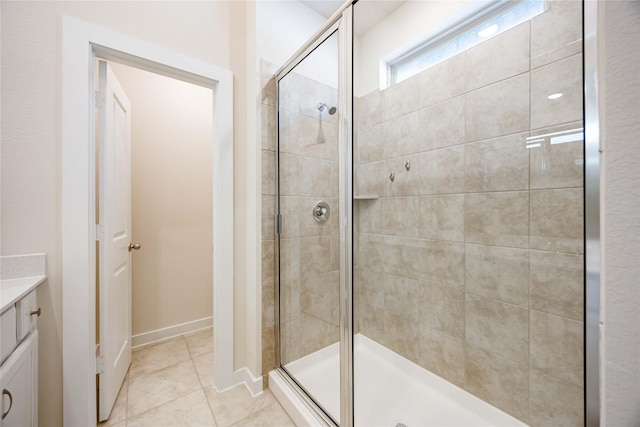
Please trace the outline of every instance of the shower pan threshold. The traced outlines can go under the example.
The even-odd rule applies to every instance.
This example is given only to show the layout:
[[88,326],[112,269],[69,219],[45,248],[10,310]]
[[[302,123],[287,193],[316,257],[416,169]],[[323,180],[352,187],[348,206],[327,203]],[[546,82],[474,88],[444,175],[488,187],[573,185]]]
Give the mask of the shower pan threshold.
[[[379,427],[392,427],[402,423],[408,427],[441,426],[527,426],[523,422],[434,374],[361,334],[354,336],[354,398],[355,426]],[[339,344],[335,343],[284,366],[335,419],[339,419]],[[269,380],[270,388],[297,425],[322,426],[277,372],[271,371]]]

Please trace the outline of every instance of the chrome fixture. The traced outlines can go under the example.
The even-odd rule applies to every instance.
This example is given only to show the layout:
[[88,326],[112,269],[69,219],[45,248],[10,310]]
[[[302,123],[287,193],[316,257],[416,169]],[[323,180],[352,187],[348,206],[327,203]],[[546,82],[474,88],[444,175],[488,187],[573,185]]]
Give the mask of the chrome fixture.
[[334,106],[329,107],[326,103],[322,102],[321,102],[317,104],[317,108],[321,113],[326,107],[328,110],[329,115],[334,115],[338,109]]
[[129,252],[133,250],[137,250],[141,249],[141,244],[139,243],[129,243],[129,244],[128,248]]
[[325,200],[317,201],[312,210],[313,217],[317,222],[322,223],[326,222],[328,220],[330,213],[330,209],[328,204]]

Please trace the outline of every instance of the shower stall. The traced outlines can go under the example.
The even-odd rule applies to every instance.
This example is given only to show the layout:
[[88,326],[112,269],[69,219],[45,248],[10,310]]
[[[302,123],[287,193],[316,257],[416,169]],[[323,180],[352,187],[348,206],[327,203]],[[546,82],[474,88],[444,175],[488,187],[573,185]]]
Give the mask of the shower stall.
[[359,1],[345,3],[318,34],[275,74],[277,122],[275,224],[276,369],[270,373],[270,386],[283,404],[311,425],[371,426],[582,425],[590,420],[586,410],[593,378],[586,376],[585,326],[589,310],[598,310],[585,303],[585,164],[585,130],[583,60],[583,4],[579,1],[552,0],[488,1]]

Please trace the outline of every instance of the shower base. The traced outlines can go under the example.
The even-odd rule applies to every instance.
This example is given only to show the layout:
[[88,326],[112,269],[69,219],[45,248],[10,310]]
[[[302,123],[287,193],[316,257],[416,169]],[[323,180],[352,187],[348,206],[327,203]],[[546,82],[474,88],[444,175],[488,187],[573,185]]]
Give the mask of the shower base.
[[[527,426],[520,421],[408,360],[361,334],[354,336],[354,400],[355,426],[392,427],[402,423],[408,427],[441,426]],[[292,374],[334,419],[339,419],[339,345],[336,343],[284,366]],[[269,380],[271,390],[298,425],[322,425],[291,389],[277,372],[271,371]]]

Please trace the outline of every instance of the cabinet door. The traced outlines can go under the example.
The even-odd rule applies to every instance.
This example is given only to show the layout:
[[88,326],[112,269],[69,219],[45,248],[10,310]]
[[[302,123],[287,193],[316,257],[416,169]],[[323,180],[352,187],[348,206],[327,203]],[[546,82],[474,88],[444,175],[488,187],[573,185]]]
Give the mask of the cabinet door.
[[37,329],[25,340],[3,364],[0,373],[0,382],[2,390],[2,414],[6,416],[0,422],[0,427],[37,427],[37,346],[38,334]]

